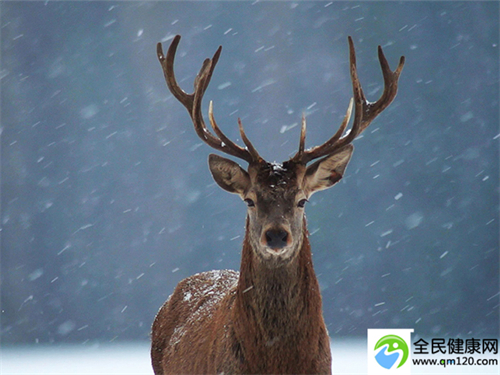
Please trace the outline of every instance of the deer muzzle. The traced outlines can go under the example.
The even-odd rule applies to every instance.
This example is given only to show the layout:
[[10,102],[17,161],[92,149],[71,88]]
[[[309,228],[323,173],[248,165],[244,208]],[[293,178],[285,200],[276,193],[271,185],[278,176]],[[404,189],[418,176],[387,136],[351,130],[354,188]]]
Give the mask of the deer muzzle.
[[278,227],[276,228],[270,228],[263,231],[261,242],[263,245],[277,252],[288,246],[292,244],[292,239],[289,231],[282,227]]

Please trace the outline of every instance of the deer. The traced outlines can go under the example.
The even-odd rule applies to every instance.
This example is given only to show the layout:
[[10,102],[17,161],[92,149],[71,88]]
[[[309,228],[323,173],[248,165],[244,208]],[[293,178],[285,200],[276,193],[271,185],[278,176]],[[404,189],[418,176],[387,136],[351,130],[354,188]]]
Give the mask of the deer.
[[[376,102],[367,102],[358,78],[355,50],[352,38],[348,36],[350,76],[354,93],[339,129],[322,145],[305,149],[306,121],[304,113],[302,117],[298,152],[284,163],[268,162],[261,157],[244,132],[242,121],[238,119],[239,132],[245,147],[238,145],[225,135],[215,121],[212,100],[209,104],[208,117],[212,131],[206,126],[201,109],[202,100],[220,56],[222,47],[218,48],[212,58],[206,58],[194,82],[194,93],[188,94],[178,85],[174,72],[174,58],[181,38],[178,34],[173,39],[165,57],[161,43],[157,43],[157,54],[169,91],[188,111],[198,136],[211,148],[249,163],[246,170],[234,161],[212,153],[208,158],[209,169],[217,185],[229,193],[237,194],[247,205],[246,223],[239,271],[222,270],[199,273],[180,281],[171,295],[159,311],[152,326],[151,359],[155,374],[332,374],[330,340],[323,316],[321,292],[314,269],[304,207],[313,193],[332,187],[341,180],[354,150],[352,143],[384,109],[389,106],[397,94],[398,81],[406,59],[402,56],[396,69],[392,72],[380,45],[377,50],[384,81],[383,93]],[[354,116],[350,130],[346,130],[354,107]]]

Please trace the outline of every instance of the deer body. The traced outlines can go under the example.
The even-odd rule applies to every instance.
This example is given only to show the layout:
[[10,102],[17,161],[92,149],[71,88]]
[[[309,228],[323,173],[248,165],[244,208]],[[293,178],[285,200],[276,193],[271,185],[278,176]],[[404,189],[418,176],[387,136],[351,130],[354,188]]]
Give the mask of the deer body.
[[[192,276],[180,282],[171,296],[160,310],[153,324],[151,356],[155,374],[331,374],[331,357],[328,333],[323,319],[321,294],[313,266],[304,210],[305,203],[313,193],[331,187],[342,178],[353,151],[352,141],[368,126],[371,121],[391,103],[397,93],[397,84],[404,62],[402,57],[396,71],[391,71],[379,46],[379,57],[384,77],[384,92],[376,103],[367,103],[357,77],[354,45],[349,37],[351,75],[354,96],[339,130],[323,145],[305,151],[306,122],[303,116],[299,148],[295,156],[280,164],[266,162],[258,153],[246,136],[239,120],[241,137],[246,146],[242,148],[226,137],[214,120],[212,102],[209,107],[209,120],[215,135],[208,130],[201,114],[201,102],[221,52],[220,47],[211,59],[206,59],[195,81],[195,93],[187,94],[177,84],[173,70],[174,56],[181,37],[175,36],[165,58],[160,43],[157,52],[170,91],[187,108],[199,137],[212,147],[248,162],[247,171],[233,161],[213,154],[209,155],[209,168],[216,183],[224,190],[239,195],[248,207],[240,271],[211,271]],[[351,132],[344,135],[354,103],[355,112]],[[314,158],[319,160],[307,166]]]
[[313,270],[309,241],[305,239],[296,260],[276,271],[253,261],[252,250],[246,237],[244,243],[240,273],[232,271],[211,271],[192,276],[180,282],[173,294],[160,311],[154,323],[152,351],[155,374],[213,374],[217,373],[236,374],[326,374],[331,372],[331,364],[329,339],[322,315],[319,287]]

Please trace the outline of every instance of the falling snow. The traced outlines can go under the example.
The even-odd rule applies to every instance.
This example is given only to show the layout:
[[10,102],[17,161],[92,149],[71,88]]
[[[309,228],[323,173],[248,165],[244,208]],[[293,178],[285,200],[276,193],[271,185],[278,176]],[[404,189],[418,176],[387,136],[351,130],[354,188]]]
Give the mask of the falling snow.
[[[180,280],[205,270],[240,267],[246,208],[237,197],[220,190],[207,168],[207,154],[215,152],[196,135],[187,112],[167,89],[156,53],[156,43],[163,43],[164,53],[177,33],[182,35],[174,65],[179,85],[189,94],[203,61],[222,44],[223,50],[200,107],[209,131],[208,102],[213,99],[218,125],[230,139],[242,145],[237,124],[238,116],[259,153],[279,172],[283,162],[297,152],[302,112],[308,114],[306,149],[321,144],[334,134],[341,122],[352,91],[349,73],[347,35],[353,35],[361,83],[368,100],[375,101],[384,90],[377,57],[377,45],[382,45],[390,66],[394,69],[401,54],[407,60],[396,100],[354,141],[355,151],[342,179],[332,189],[314,193],[306,210],[314,265],[322,290],[325,321],[332,337],[363,337],[367,327],[409,326],[423,337],[499,336],[499,192],[498,69],[498,2],[401,2],[388,11],[386,3],[304,2],[152,2],[2,2],[2,92],[7,100],[1,101],[2,169],[2,330],[2,344],[59,348],[71,343],[78,346],[69,355],[82,373],[112,369],[99,347],[148,338],[153,317]],[[31,369],[68,371],[56,351],[27,357],[20,351],[4,356],[4,367],[31,374]],[[126,371],[134,372],[132,349],[113,353]],[[77,362],[81,348],[96,348],[90,360]],[[341,361],[346,349],[334,347],[334,367]],[[196,292],[188,291],[179,298],[191,304]],[[210,285],[220,283],[220,273],[211,273]],[[152,372],[144,353],[145,372]],[[246,162],[230,157],[246,169]]]

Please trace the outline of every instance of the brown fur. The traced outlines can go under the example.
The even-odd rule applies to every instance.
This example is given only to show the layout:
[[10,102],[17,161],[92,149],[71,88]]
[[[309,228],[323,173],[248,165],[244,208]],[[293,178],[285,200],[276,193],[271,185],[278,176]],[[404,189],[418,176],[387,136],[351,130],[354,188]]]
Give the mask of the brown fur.
[[248,225],[243,247],[240,273],[233,271],[212,271],[195,275],[181,281],[170,298],[160,310],[153,325],[151,353],[155,374],[327,374],[331,373],[331,358],[328,335],[322,315],[322,305],[319,287],[313,268],[310,246],[304,218],[303,240],[299,255],[288,264],[278,268],[270,268],[256,258],[248,240]]

